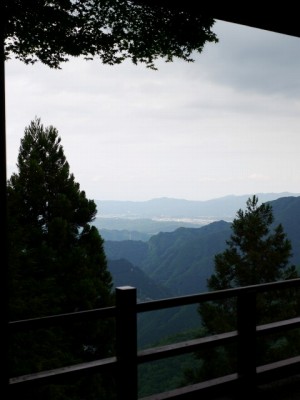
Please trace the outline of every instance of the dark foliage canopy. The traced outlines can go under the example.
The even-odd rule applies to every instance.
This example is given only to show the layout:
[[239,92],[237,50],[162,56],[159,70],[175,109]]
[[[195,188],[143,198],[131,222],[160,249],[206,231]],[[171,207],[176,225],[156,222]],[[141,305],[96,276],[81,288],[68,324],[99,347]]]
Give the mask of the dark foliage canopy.
[[107,270],[106,259],[103,248],[103,241],[95,227],[91,225],[96,213],[96,206],[93,200],[88,200],[71,172],[58,136],[57,130],[53,127],[44,128],[38,118],[25,129],[25,134],[22,140],[18,157],[18,173],[14,173],[9,180],[7,189],[9,225],[9,250],[10,264],[13,271],[11,304],[14,318],[25,318],[92,308],[106,305],[109,301],[112,284],[110,275]]
[[[107,267],[107,262],[103,247],[103,241],[97,229],[91,224],[97,211],[93,200],[88,200],[70,171],[57,130],[52,126],[45,128],[37,118],[25,130],[18,157],[18,172],[12,175],[7,186],[8,221],[9,299],[9,314],[10,320],[33,318],[109,306],[113,304],[112,279]],[[9,357],[10,376],[15,376],[82,362],[111,355],[114,347],[113,323],[99,320],[81,323],[60,328],[53,328],[17,334],[10,340]],[[79,399],[81,390],[105,399],[100,379],[95,383],[80,380],[73,385],[68,385],[64,388],[46,388],[43,393],[38,392],[36,397],[31,392],[29,398],[50,398]],[[60,390],[56,395],[50,396],[51,389]],[[76,396],[70,393],[75,390]]]
[[245,211],[240,209],[232,224],[232,234],[230,238],[227,242],[227,249],[222,253],[216,255],[215,260],[215,274],[213,274],[208,283],[211,290],[227,289],[233,287],[250,285],[275,281],[283,279],[294,278],[296,273],[295,268],[288,265],[292,254],[291,241],[287,238],[282,225],[276,226],[272,232],[272,226],[274,219],[271,205],[267,203],[263,203],[259,207],[257,195],[252,197],[248,199]]
[[[288,264],[292,253],[291,243],[284,232],[282,225],[273,226],[274,219],[271,205],[267,203],[259,205],[257,196],[253,196],[246,202],[246,210],[239,210],[232,224],[232,234],[227,243],[227,247],[224,252],[215,255],[215,272],[208,281],[209,289],[213,291],[289,279],[298,278],[296,267]],[[299,312],[299,296],[295,290],[288,290],[284,292],[272,292],[258,295],[256,301],[256,324],[262,324],[295,317]],[[199,310],[204,328],[211,334],[231,331],[237,329],[236,313],[237,309],[235,298],[222,301],[201,304]],[[198,356],[204,363],[199,375],[205,378],[233,372],[236,368],[236,353],[234,347],[216,349],[212,352],[205,352]],[[299,334],[295,336],[279,337],[259,341],[257,345],[257,359],[259,363],[263,363],[294,355],[294,347],[299,346]]]
[[13,55],[26,63],[33,63],[39,60],[51,67],[57,68],[70,57],[76,57],[81,55],[86,59],[98,58],[105,64],[117,64],[127,59],[131,59],[133,63],[144,63],[151,68],[155,68],[154,62],[158,58],[165,58],[167,62],[177,57],[187,61],[192,61],[191,55],[193,51],[201,52],[206,42],[217,42],[216,36],[211,30],[214,19],[178,9],[163,7],[157,4],[152,6],[139,1],[123,0],[3,0],[1,7],[2,21],[4,29],[5,51],[6,60]]
[[[289,265],[289,260],[292,254],[291,243],[284,232],[281,224],[271,229],[274,218],[271,205],[267,203],[259,205],[257,196],[253,196],[246,202],[246,211],[240,209],[232,224],[232,234],[227,243],[227,249],[215,256],[215,273],[208,279],[208,286],[210,290],[219,290],[289,279],[297,278],[297,272],[294,266]],[[230,301],[214,304],[203,304],[200,309],[204,325],[211,333],[235,329],[235,318],[236,308],[235,301]],[[258,301],[257,317],[260,322],[267,322],[268,319],[289,313],[292,309],[288,304],[288,299],[275,301],[272,294],[268,299],[261,300],[261,305]]]

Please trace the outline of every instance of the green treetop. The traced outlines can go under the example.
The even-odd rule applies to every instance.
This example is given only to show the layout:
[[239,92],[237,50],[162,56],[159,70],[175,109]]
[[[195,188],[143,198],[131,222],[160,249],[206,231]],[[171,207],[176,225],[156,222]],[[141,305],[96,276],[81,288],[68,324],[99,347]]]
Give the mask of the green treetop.
[[274,221],[271,205],[266,203],[258,205],[258,198],[254,196],[248,199],[245,212],[240,209],[232,224],[232,229],[233,233],[227,243],[228,247],[223,253],[215,255],[215,272],[208,281],[208,285],[211,290],[217,290],[235,287],[275,281],[295,277],[296,272],[294,267],[289,266],[289,260],[292,254],[291,242],[288,240],[281,224],[275,227],[272,233],[271,228]]

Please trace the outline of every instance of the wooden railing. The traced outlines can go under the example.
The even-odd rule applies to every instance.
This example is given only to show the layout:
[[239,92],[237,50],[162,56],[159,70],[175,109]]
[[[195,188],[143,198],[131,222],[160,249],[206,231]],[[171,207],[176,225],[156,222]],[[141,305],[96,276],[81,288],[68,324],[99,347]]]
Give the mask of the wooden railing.
[[[256,326],[256,294],[264,292],[294,288],[300,289],[300,279],[284,281],[225,290],[153,301],[137,303],[136,294],[136,289],[128,286],[116,288],[116,305],[112,307],[28,320],[9,322],[9,329],[11,333],[49,327],[55,325],[68,324],[72,322],[112,317],[116,319],[116,355],[108,358],[32,374],[24,376],[12,377],[9,381],[9,390],[25,386],[29,387],[44,384],[53,383],[78,376],[87,372],[91,374],[110,370],[116,376],[118,400],[126,398],[132,400],[138,399],[138,365],[149,362],[196,351],[205,348],[236,342],[238,346],[238,354],[237,369],[235,373],[189,386],[146,397],[140,400],[189,399],[198,399],[200,394],[207,393],[211,395],[220,391],[231,391],[243,387],[242,391],[251,391],[260,383],[271,381],[300,372],[300,353],[286,360],[282,360],[266,365],[256,365],[256,341],[258,336],[268,335],[300,327],[300,315],[292,319],[274,322],[266,325]],[[237,298],[237,330],[216,335],[149,349],[138,351],[137,346],[137,314],[169,308],[225,299]]]

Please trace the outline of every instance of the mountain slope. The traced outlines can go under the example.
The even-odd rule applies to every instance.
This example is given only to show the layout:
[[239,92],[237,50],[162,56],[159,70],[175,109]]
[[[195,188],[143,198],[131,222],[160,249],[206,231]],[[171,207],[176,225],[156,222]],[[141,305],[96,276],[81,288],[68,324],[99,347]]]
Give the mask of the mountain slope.
[[283,226],[284,230],[291,241],[292,245],[293,257],[291,258],[291,262],[299,266],[300,264],[300,196],[296,197],[287,197],[281,198],[271,202],[270,203],[272,206],[274,218],[275,220],[273,225],[278,225],[280,222]]
[[126,240],[122,241],[105,241],[104,244],[105,253],[108,259],[109,260],[127,259],[131,263],[136,266],[141,266],[143,262],[147,256],[149,246],[147,242],[131,240]]
[[150,278],[139,268],[135,266],[128,261],[124,259],[120,259],[118,260],[108,260],[108,268],[111,274],[113,279],[114,287],[125,286],[134,286],[137,290],[137,295],[138,301],[146,301],[163,298],[172,297],[173,295],[171,292]]
[[141,267],[149,276],[163,284],[178,295],[183,295],[195,293],[207,290],[206,281],[213,271],[213,262],[215,254],[224,250],[228,238],[230,234],[230,224],[223,221],[219,221],[198,229],[193,229],[181,228],[171,233],[165,233],[157,235],[151,238],[148,243],[149,247],[147,256],[141,265]]

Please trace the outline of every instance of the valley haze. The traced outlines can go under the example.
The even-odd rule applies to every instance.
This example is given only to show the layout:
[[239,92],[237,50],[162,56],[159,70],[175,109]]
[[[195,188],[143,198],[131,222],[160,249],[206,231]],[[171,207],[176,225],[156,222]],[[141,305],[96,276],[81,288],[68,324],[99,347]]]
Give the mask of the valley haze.
[[[137,240],[148,241],[150,237],[161,232],[171,232],[181,227],[190,228],[199,228],[220,220],[231,222],[235,218],[236,214],[239,209],[245,209],[248,198],[253,196],[253,194],[245,194],[243,195],[230,195],[209,200],[198,201],[163,197],[144,201],[95,200],[97,207],[97,214],[93,223],[100,232],[104,240],[122,241],[123,240]],[[259,204],[286,197],[295,197],[300,196],[300,193],[282,192],[278,193],[255,193],[259,200]]]

